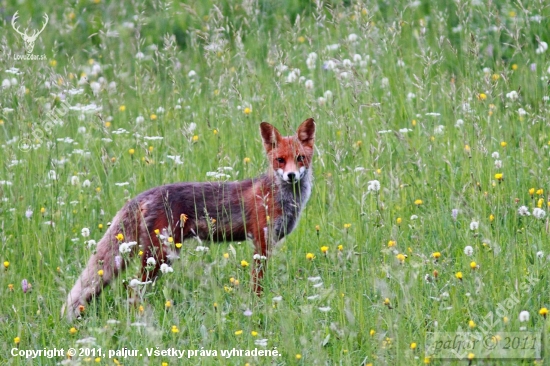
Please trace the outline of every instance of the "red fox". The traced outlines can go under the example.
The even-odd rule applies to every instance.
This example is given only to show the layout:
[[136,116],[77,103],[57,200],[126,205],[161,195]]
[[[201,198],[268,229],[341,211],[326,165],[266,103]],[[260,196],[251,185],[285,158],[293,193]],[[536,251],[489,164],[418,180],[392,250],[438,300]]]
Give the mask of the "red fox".
[[259,294],[262,289],[260,281],[263,277],[266,261],[272,247],[295,228],[302,210],[310,197],[312,186],[312,160],[314,149],[315,121],[310,117],[299,126],[295,136],[283,137],[276,128],[266,122],[260,123],[260,131],[266,153],[271,166],[267,173],[253,179],[233,182],[174,183],[153,188],[140,194],[128,202],[116,215],[68,296],[61,312],[70,320],[80,316],[88,302],[102,290],[126,266],[121,254],[127,251],[135,252],[139,246],[142,251],[142,283],[154,280],[162,264],[168,264],[171,258],[177,257],[178,248],[175,244],[191,238],[216,241],[242,241],[248,238],[253,240],[255,251],[252,275],[254,290]]

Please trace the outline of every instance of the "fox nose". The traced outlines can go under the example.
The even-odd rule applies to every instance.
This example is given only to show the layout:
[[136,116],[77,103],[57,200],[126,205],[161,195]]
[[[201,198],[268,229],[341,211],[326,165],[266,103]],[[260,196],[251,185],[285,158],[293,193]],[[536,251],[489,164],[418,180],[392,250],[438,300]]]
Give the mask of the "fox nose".
[[296,174],[294,172],[290,172],[287,174],[289,181],[294,182],[296,179]]

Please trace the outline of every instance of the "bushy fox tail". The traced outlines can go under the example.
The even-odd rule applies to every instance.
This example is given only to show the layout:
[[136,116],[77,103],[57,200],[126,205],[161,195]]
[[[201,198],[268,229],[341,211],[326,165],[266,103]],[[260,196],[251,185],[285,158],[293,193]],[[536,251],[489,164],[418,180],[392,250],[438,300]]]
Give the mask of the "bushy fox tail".
[[121,242],[116,236],[122,233],[124,236],[124,242],[137,241],[139,236],[140,211],[131,202],[122,208],[113,219],[111,224],[103,237],[97,245],[96,251],[90,258],[85,268],[68,295],[66,302],[61,311],[61,316],[71,321],[79,317],[84,308],[92,298],[100,293],[103,287],[109,283],[120,271],[124,269],[124,261],[120,254],[119,249]]

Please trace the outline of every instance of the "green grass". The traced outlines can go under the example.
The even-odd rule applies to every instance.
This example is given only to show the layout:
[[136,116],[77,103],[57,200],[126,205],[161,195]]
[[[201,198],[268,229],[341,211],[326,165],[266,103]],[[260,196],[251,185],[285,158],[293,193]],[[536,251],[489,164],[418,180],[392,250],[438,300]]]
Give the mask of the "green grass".
[[[408,1],[311,3],[290,0],[282,2],[153,2],[142,5],[101,1],[6,4],[2,9],[0,60],[0,261],[5,262],[0,277],[0,364],[29,365],[30,361],[10,355],[17,336],[19,350],[84,347],[76,341],[94,336],[91,347],[104,350],[139,349],[142,357],[115,358],[124,365],[185,363],[169,356],[147,356],[147,349],[218,350],[218,357],[193,357],[184,364],[216,365],[259,365],[370,364],[379,365],[442,364],[441,360],[425,359],[426,332],[467,330],[480,331],[490,313],[498,323],[493,330],[515,332],[521,327],[547,335],[548,324],[538,310],[550,306],[548,277],[550,248],[548,218],[520,217],[519,206],[549,210],[549,51],[538,53],[539,41],[550,42],[550,10],[541,2],[478,4],[437,1],[411,6]],[[250,242],[211,244],[209,252],[196,252],[197,241],[186,242],[172,273],[162,276],[144,291],[140,308],[126,303],[129,294],[122,282],[139,275],[139,259],[86,309],[85,318],[70,325],[58,315],[66,296],[91,254],[86,240],[99,241],[111,219],[128,199],[147,189],[170,182],[208,180],[206,173],[229,166],[232,181],[256,176],[267,169],[258,124],[266,120],[289,135],[307,117],[314,117],[317,123],[313,194],[296,230],[274,250],[266,275],[264,296],[258,297],[250,291],[250,269],[240,267],[241,260],[252,262],[253,249]],[[11,28],[11,16],[18,10],[20,28],[39,29],[45,12],[51,20],[37,40],[33,55],[46,55],[46,61],[13,60],[25,52],[22,38]],[[96,104],[101,110],[86,114],[73,110],[61,114],[62,125],[46,125],[49,109],[61,110],[65,102],[71,106]],[[234,349],[277,349],[281,357],[221,357],[220,351]],[[31,364],[55,364],[67,358],[41,358]],[[73,357],[74,363],[95,364],[95,357]],[[380,181],[380,192],[368,191],[372,179]],[[519,312],[528,310],[531,320],[520,324]],[[308,54],[317,53],[314,69],[308,69]],[[286,82],[291,69],[301,70],[295,81]],[[33,290],[24,293],[20,284],[26,278]],[[114,358],[101,357],[99,364],[113,364]],[[34,144],[28,152],[20,148],[22,142]],[[466,245],[474,248],[471,257],[463,253]],[[267,339],[267,347],[255,345],[258,339]],[[90,238],[80,235],[83,228],[90,228]],[[498,304],[511,304],[505,311],[498,311]],[[471,221],[479,222],[479,229],[470,230]],[[325,69],[328,61],[334,62],[335,70]],[[307,90],[305,80],[313,80],[313,88]],[[183,165],[167,157],[179,155]],[[317,288],[311,277],[321,277]],[[319,100],[330,89],[332,96]],[[21,74],[8,73],[15,66]],[[456,221],[450,213],[458,208]]]

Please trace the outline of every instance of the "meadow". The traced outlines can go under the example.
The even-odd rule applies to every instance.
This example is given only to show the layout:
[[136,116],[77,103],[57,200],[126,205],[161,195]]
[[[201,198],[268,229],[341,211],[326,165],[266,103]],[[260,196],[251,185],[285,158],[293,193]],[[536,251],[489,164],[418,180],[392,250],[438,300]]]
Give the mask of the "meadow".
[[[128,1],[85,0],[47,2],[4,1],[0,9],[0,322],[0,364],[129,365],[335,365],[546,364],[545,352],[535,360],[483,360],[472,351],[447,362],[436,358],[427,347],[427,333],[464,331],[479,334],[526,331],[542,334],[542,349],[548,349],[549,268],[550,150],[550,50],[550,7],[543,1],[328,1]],[[309,116],[317,120],[313,194],[295,231],[272,251],[261,298],[251,292],[249,267],[254,253],[250,242],[219,243],[184,241],[178,261],[152,284],[139,288],[140,305],[128,305],[130,280],[139,278],[139,258],[85,310],[83,318],[71,323],[60,317],[62,303],[115,214],[130,198],[151,187],[178,181],[240,180],[257,176],[268,169],[258,128],[263,120],[289,135]],[[46,13],[49,18],[27,61],[24,39],[14,30],[40,30]],[[49,350],[64,348],[65,356],[24,358],[19,350]],[[169,350],[192,350],[179,359]],[[69,357],[68,348],[89,350]]]

